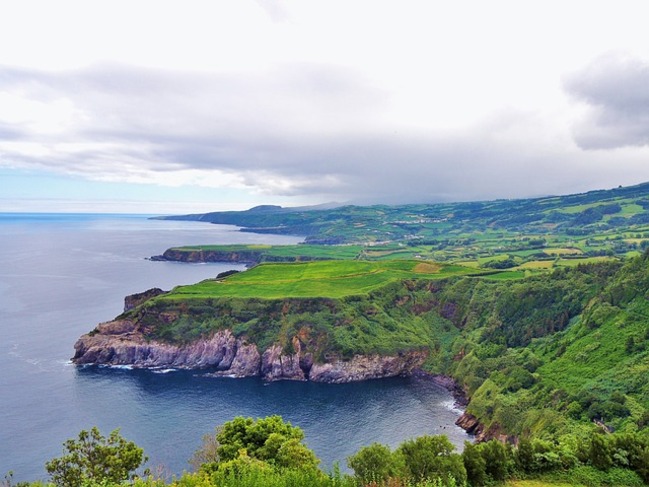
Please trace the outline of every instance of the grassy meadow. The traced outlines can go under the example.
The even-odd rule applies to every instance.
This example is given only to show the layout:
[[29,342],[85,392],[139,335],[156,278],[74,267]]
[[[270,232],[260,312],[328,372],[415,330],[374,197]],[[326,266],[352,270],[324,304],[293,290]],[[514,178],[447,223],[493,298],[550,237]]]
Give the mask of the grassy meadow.
[[452,276],[479,275],[477,270],[462,266],[410,260],[363,261],[351,260],[333,260],[298,263],[268,263],[259,265],[249,270],[229,276],[222,280],[208,280],[192,285],[176,287],[171,293],[160,298],[166,300],[183,300],[195,298],[199,299],[221,297],[279,299],[297,297],[341,298],[345,296],[367,294],[379,288],[394,282],[410,279],[440,279]]

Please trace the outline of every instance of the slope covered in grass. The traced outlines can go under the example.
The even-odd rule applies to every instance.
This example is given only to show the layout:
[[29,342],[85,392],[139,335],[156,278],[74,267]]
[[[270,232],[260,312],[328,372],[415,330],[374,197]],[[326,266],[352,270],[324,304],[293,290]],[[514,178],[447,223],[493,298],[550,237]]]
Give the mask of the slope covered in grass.
[[417,261],[403,261],[399,260],[377,262],[344,260],[301,263],[263,264],[247,271],[230,276],[223,280],[209,280],[193,285],[177,287],[169,294],[159,299],[166,300],[179,300],[224,297],[277,299],[299,297],[341,298],[345,296],[366,294],[390,283],[407,279],[439,279],[456,275],[478,274],[475,270],[455,265],[446,265]]

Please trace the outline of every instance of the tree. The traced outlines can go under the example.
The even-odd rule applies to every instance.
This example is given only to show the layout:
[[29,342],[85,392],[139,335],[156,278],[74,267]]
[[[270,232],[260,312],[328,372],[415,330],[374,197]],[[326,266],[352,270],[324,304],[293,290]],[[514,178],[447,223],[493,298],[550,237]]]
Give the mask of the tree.
[[592,465],[596,468],[602,470],[608,470],[613,465],[612,454],[612,447],[610,443],[604,435],[598,432],[592,433],[590,438],[589,459]]
[[510,467],[511,457],[511,451],[506,445],[496,440],[491,440],[478,446],[479,450],[485,461],[486,467],[486,474],[492,479],[498,481],[504,480],[507,476]]
[[216,438],[216,434],[207,434],[202,437],[202,444],[200,448],[194,452],[192,456],[189,460],[190,465],[197,471],[199,470],[202,465],[213,463],[218,463],[219,460],[218,449],[220,445]]
[[396,457],[391,451],[389,447],[379,443],[374,443],[370,445],[362,448],[356,453],[348,458],[347,462],[349,467],[353,469],[356,477],[364,484],[368,484],[372,482],[382,482],[391,477],[398,475],[399,471],[399,467]]
[[55,485],[63,487],[80,487],[87,482],[105,482],[117,484],[136,477],[135,470],[148,459],[143,454],[143,450],[134,443],[126,440],[119,434],[119,430],[113,430],[107,438],[102,436],[98,428],[94,427],[90,431],[82,430],[76,439],[67,440],[64,444],[66,453],[61,457],[53,459],[46,463],[46,469]]
[[411,478],[417,481],[428,479],[446,479],[451,477],[461,484],[467,480],[467,474],[461,456],[453,452],[454,448],[446,436],[433,436],[425,435],[412,440],[407,440],[400,445],[397,452],[402,455],[406,470]]
[[196,468],[201,463],[215,469],[220,464],[238,459],[244,451],[246,456],[280,467],[293,468],[315,468],[319,462],[314,453],[301,442],[305,436],[302,429],[284,421],[280,416],[276,415],[254,420],[250,418],[238,417],[217,427],[214,435],[204,437],[202,446],[193,456],[190,461]]
[[283,442],[277,452],[275,459],[276,465],[285,468],[293,469],[304,468],[314,468],[318,465],[319,461],[314,452],[298,440],[293,438]]
[[484,459],[481,455],[478,446],[468,441],[465,441],[462,457],[467,474],[467,478],[470,484],[475,487],[482,486],[486,483],[486,463]]

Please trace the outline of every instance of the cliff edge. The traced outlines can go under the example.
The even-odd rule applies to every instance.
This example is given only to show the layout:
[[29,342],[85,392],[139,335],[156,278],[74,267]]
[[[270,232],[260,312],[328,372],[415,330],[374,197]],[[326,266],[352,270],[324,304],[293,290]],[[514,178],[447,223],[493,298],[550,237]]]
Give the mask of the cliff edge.
[[219,330],[208,338],[202,338],[186,344],[172,344],[146,338],[135,322],[126,318],[100,324],[93,332],[82,336],[75,344],[75,354],[72,360],[74,364],[119,365],[128,365],[138,368],[170,368],[203,370],[215,376],[242,377],[261,377],[266,381],[285,380],[308,380],[327,383],[340,383],[409,375],[425,361],[427,353],[423,351],[406,352],[392,356],[369,355],[355,355],[349,361],[336,358],[323,363],[314,362],[313,353],[303,353],[299,338],[295,337],[292,342],[292,353],[285,353],[278,344],[274,344],[262,351],[254,344],[234,336],[230,330]]

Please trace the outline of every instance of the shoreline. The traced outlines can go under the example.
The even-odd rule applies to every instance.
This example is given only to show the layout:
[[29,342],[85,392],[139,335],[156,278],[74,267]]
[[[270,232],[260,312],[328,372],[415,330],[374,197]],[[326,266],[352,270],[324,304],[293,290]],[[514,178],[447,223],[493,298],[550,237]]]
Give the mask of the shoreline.
[[460,409],[464,410],[468,404],[469,400],[464,391],[455,380],[451,376],[440,374],[435,374],[426,371],[418,367],[417,369],[413,370],[411,376],[416,379],[429,381],[447,390],[452,393],[454,400],[454,404]]

